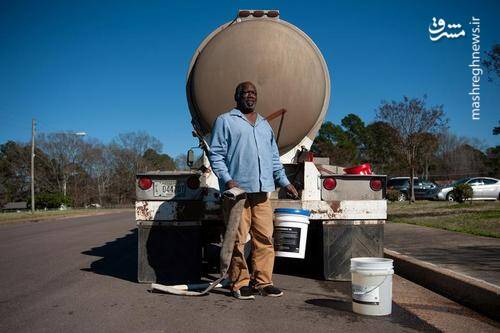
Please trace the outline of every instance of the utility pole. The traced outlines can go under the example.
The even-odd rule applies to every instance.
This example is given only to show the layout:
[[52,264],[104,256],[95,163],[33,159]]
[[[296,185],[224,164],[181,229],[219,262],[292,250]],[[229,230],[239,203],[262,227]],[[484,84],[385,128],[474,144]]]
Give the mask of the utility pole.
[[35,211],[35,203],[34,178],[34,169],[35,149],[35,120],[33,117],[32,122],[32,135],[31,156],[31,211],[33,215]]

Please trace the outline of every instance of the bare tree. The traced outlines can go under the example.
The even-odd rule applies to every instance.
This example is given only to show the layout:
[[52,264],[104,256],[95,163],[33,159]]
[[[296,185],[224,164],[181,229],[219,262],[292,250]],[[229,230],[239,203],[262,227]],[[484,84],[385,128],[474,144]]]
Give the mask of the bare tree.
[[486,69],[488,73],[488,80],[493,81],[496,79],[500,78],[500,44],[495,44],[490,51],[486,51],[484,59],[482,62],[483,65]]
[[482,152],[486,149],[483,142],[477,139],[473,139],[464,137],[459,137],[447,131],[442,132],[438,135],[438,148],[436,154],[436,158],[438,159],[441,172],[435,176],[449,180],[470,176],[485,174],[487,173],[486,166],[486,155]]
[[175,162],[176,170],[188,170],[190,169],[187,164],[187,158],[186,154],[180,154],[175,158]]
[[418,153],[425,148],[426,133],[436,133],[442,130],[447,125],[447,119],[444,119],[444,113],[442,105],[430,107],[426,107],[426,95],[422,99],[414,98],[409,98],[404,96],[402,101],[398,102],[394,101],[390,102],[383,101],[376,112],[378,119],[389,124],[393,128],[397,131],[395,147],[404,157],[410,173],[410,191],[409,202],[415,202],[413,182],[415,171],[419,157]]
[[114,170],[113,169],[113,155],[111,152],[109,147],[97,142],[96,142],[88,153],[89,154],[86,165],[86,169],[92,180],[92,185],[90,188],[91,193],[95,193],[97,189],[97,198],[98,202],[101,206],[104,205],[104,198],[107,194],[111,183]]
[[500,121],[498,122],[499,124],[499,126],[494,127],[492,132],[494,136],[495,135],[499,135],[500,133]]
[[143,163],[142,158],[144,154],[148,149],[152,149],[159,153],[162,149],[162,145],[160,141],[156,138],[146,133],[147,132],[139,131],[141,132],[136,132],[120,133],[117,138],[113,139],[111,145],[122,149],[126,149],[130,151],[133,155],[133,161],[135,165],[136,171],[140,170],[144,167]]
[[67,185],[70,175],[74,172],[76,172],[77,166],[82,164],[83,160],[86,155],[85,151],[90,148],[81,137],[69,132],[65,132],[63,133],[52,133],[46,134],[42,133],[38,135],[37,139],[38,145],[43,152],[47,155],[48,159],[42,162],[48,163],[61,193],[65,196],[67,195]]
[[421,143],[419,146],[417,154],[420,157],[417,164],[421,171],[422,178],[427,180],[429,179],[431,163],[435,156],[439,143],[438,136],[434,134],[428,133],[422,133]]
[[[82,206],[95,201],[102,205],[111,203],[120,204],[129,204],[134,201],[135,187],[134,177],[138,171],[151,170],[171,170],[175,169],[174,161],[168,154],[160,153],[161,145],[159,140],[143,132],[121,134],[108,145],[104,145],[96,139],[88,139],[84,140],[70,132],[62,133],[39,134],[37,139],[36,158],[35,168],[37,177],[35,192],[40,194],[55,195],[61,193],[70,198],[75,206]],[[10,141],[0,146],[0,203],[12,200],[24,200],[29,193],[30,175],[30,146]]]

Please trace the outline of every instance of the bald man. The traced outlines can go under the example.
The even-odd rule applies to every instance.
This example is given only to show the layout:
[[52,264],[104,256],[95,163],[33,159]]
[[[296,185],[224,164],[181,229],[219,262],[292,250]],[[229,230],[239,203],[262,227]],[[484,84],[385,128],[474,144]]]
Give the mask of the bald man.
[[[254,84],[247,81],[239,84],[236,88],[234,97],[236,104],[236,108],[219,116],[214,123],[211,140],[209,157],[212,169],[218,178],[221,192],[234,187],[239,187],[247,192],[247,196],[228,273],[232,283],[232,295],[239,299],[254,299],[256,294],[277,297],[282,296],[283,292],[272,284],[272,275],[275,257],[272,237],[273,233],[273,213],[268,194],[275,190],[275,185],[285,188],[293,197],[298,197],[297,191],[287,178],[283,166],[280,162],[278,148],[272,128],[266,120],[255,111],[257,100],[257,91]],[[250,274],[244,255],[244,246],[249,232],[251,236],[253,272]]]

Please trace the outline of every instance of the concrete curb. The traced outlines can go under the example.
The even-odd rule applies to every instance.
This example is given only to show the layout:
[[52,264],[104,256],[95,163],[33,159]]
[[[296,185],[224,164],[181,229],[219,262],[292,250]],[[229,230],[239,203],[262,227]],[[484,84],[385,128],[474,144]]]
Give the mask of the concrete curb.
[[423,261],[417,259],[388,249],[384,249],[385,256],[394,260],[395,272],[399,275],[424,287],[471,308],[495,320],[500,321],[500,287],[482,280],[478,279]]

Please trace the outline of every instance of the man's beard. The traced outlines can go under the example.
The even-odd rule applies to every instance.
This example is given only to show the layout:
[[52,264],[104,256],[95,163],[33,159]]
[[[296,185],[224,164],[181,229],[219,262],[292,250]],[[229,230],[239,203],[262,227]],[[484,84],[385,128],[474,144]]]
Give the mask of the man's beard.
[[249,101],[243,100],[242,103],[242,105],[245,110],[249,110],[253,111],[255,109],[256,105],[256,101]]

